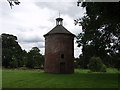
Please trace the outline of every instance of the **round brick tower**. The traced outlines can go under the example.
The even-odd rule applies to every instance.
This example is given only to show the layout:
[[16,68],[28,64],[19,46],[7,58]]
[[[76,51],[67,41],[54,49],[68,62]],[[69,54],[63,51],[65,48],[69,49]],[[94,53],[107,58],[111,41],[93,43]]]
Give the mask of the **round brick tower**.
[[62,23],[63,19],[61,18],[57,18],[56,21],[56,26],[50,31],[46,34],[44,35],[45,39],[45,64],[44,68],[45,72],[52,73],[74,73],[74,37],[75,35],[70,32],[65,28],[63,27]]

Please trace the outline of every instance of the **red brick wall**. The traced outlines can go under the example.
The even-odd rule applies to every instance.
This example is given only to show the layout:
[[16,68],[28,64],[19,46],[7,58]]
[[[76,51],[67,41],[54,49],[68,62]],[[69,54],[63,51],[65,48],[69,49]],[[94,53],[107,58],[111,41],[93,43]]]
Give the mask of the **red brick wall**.
[[[73,66],[74,62],[74,37],[73,35],[65,34],[53,34],[45,36],[45,72],[54,73],[61,73],[60,70],[60,63],[63,62],[65,63],[65,72],[63,73],[73,73],[74,71],[74,64]],[[61,54],[64,54],[64,58],[61,58]]]

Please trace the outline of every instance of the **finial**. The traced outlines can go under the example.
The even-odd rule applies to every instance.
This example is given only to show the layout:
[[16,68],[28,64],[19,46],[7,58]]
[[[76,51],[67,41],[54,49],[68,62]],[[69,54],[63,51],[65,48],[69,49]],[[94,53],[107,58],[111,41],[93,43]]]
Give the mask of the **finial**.
[[60,9],[59,12],[59,16],[56,20],[56,25],[62,25],[63,23],[62,24],[63,19],[61,18],[60,17]]
[[60,9],[59,11],[59,19],[60,17]]

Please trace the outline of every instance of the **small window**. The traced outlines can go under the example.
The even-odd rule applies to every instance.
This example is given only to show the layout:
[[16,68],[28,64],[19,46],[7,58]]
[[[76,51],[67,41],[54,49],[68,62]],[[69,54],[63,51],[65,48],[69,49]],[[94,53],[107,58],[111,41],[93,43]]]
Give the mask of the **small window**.
[[63,59],[64,58],[64,54],[61,54],[61,58]]

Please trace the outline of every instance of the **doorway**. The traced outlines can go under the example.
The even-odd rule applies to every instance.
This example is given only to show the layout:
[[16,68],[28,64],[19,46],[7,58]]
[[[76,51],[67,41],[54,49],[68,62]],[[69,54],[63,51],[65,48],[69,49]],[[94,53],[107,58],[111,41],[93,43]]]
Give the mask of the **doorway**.
[[65,62],[60,62],[60,73],[66,73],[65,64]]

